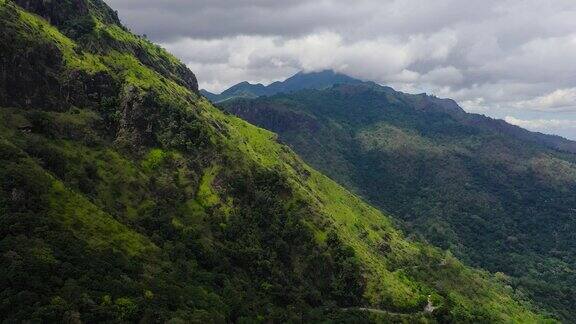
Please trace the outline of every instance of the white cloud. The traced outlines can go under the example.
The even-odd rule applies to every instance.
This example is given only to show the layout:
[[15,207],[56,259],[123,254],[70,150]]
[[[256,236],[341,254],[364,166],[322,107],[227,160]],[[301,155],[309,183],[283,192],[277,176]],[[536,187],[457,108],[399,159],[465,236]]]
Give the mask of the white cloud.
[[568,89],[559,89],[545,95],[536,97],[532,99],[528,100],[521,101],[514,103],[514,108],[525,109],[531,109],[536,110],[547,111],[556,110],[561,111],[565,110],[574,111],[576,110],[576,88],[570,88]]
[[456,85],[460,83],[465,79],[461,71],[451,65],[446,67],[439,67],[432,70],[422,76],[421,81],[432,84],[441,85]]
[[533,120],[522,119],[510,116],[508,116],[503,119],[508,123],[530,130],[545,133],[555,133],[572,139],[576,138],[576,120],[554,119],[531,119]]
[[[438,34],[411,37],[407,43],[392,37],[346,42],[340,34],[330,32],[318,33],[289,39],[270,36],[238,36],[214,40],[183,39],[162,45],[182,58],[199,77],[201,86],[214,91],[220,90],[234,83],[246,80],[254,82],[268,82],[299,70],[312,71],[331,69],[363,79],[386,83],[406,83],[417,82],[420,77],[419,73],[409,70],[410,65],[416,62],[444,61],[455,42],[454,35],[448,31],[442,31]],[[462,79],[461,73],[453,67],[440,67],[431,71],[424,77],[428,82],[453,83]],[[432,55],[423,55],[427,51]]]

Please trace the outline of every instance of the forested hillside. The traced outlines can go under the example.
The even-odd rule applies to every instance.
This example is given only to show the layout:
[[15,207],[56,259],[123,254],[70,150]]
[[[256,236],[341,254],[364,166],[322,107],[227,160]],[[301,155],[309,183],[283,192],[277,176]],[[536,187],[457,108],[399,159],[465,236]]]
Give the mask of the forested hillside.
[[576,143],[557,137],[534,133],[483,116],[465,113],[454,101],[422,95],[409,95],[371,83],[359,85],[342,85],[321,91],[311,90],[252,100],[234,100],[221,105],[227,110],[255,124],[278,133],[281,141],[288,144],[309,163],[385,211],[397,217],[405,230],[419,235],[434,244],[448,250],[467,262],[501,274],[505,281],[522,294],[534,299],[543,307],[569,321],[576,321],[576,314],[572,308],[576,303],[576,247],[575,243],[576,217],[576,155],[572,153]]
[[313,322],[541,322],[546,320],[524,295],[509,286],[506,278],[467,267],[447,252],[405,237],[384,215],[301,161],[289,148],[277,143],[275,134],[223,113],[199,96],[195,75],[174,57],[120,25],[115,13],[99,0],[0,0],[0,221],[0,318],[6,323],[28,322],[51,323],[110,323]]

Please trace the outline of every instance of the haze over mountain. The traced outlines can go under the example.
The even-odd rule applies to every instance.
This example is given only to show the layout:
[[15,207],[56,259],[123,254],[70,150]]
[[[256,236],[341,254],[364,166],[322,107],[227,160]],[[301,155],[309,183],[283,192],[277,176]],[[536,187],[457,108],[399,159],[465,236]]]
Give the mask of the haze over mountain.
[[540,306],[570,322],[576,321],[573,307],[576,303],[576,240],[576,143],[559,137],[530,132],[502,121],[466,112],[454,101],[421,94],[411,95],[372,83],[366,83],[338,85],[322,90],[311,89],[252,99],[238,98],[221,103],[222,108],[250,122],[279,134],[280,141],[289,145],[309,163],[380,208],[396,217],[407,233],[416,233],[472,264],[505,275],[508,284],[537,301]]
[[115,12],[100,0],[0,0],[0,241],[0,318],[7,323],[139,323],[378,322],[468,322],[535,323],[555,320],[519,290],[509,286],[508,278],[464,265],[451,254],[402,233],[387,216],[303,162],[293,151],[277,142],[277,135],[223,112],[199,95],[197,78],[186,66],[160,47],[122,27]]

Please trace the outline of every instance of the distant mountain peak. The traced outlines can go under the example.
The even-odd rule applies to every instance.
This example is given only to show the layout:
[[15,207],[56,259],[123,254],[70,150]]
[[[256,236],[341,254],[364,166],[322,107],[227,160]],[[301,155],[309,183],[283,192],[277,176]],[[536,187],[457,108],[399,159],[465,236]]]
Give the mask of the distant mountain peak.
[[235,98],[254,98],[262,96],[269,96],[281,93],[287,93],[307,89],[322,89],[329,88],[335,85],[342,84],[361,84],[363,81],[351,77],[337,72],[333,70],[322,70],[309,72],[301,71],[282,81],[276,81],[266,86],[259,83],[253,84],[246,81],[241,82],[225,90],[220,94],[214,94],[204,90],[201,93],[213,102],[220,102]]

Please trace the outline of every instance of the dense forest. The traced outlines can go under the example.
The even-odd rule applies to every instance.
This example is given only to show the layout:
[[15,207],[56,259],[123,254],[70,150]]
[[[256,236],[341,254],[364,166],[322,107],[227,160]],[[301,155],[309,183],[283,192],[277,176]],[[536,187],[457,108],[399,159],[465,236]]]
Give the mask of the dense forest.
[[384,211],[392,214],[406,231],[453,253],[459,258],[471,264],[499,274],[522,295],[532,298],[543,308],[567,321],[576,321],[576,314],[572,308],[576,303],[576,247],[575,243],[576,167],[575,143],[557,137],[529,132],[501,121],[466,113],[453,101],[424,95],[410,95],[371,83],[338,85],[322,90],[306,90],[250,100],[237,98],[221,104],[223,108],[255,124],[278,133],[281,141],[288,144],[309,163]]
[[391,219],[300,160],[289,148],[277,143],[277,135],[222,112],[199,95],[196,78],[184,65],[161,48],[133,34],[120,24],[116,13],[99,0],[64,0],[60,1],[0,0],[0,239],[0,319],[5,323],[29,322],[48,323],[162,323],[347,322],[554,322],[519,291],[510,286],[507,278],[468,267],[451,254],[403,234],[392,224]]

